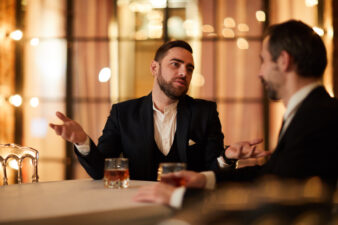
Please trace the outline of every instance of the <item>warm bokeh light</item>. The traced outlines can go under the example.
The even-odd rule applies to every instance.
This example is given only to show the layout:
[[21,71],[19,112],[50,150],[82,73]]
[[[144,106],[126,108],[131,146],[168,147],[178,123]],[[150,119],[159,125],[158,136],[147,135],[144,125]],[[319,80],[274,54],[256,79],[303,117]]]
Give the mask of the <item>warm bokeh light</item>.
[[139,30],[141,31],[137,31],[135,34],[135,39],[138,40],[146,40],[147,38],[147,32],[144,30]]
[[1,94],[0,96],[0,106],[1,106],[5,103],[5,99]]
[[134,12],[145,13],[150,12],[152,9],[152,5],[149,3],[143,2],[145,3],[133,2],[129,5],[130,10]]
[[34,108],[36,108],[39,104],[39,98],[35,97],[32,97],[30,100],[30,105]]
[[188,19],[183,22],[183,26],[186,32],[187,36],[192,37],[198,37],[199,35],[199,33],[200,29],[199,31],[200,26],[197,21],[190,19]]
[[150,4],[151,3],[153,8],[165,8],[166,6],[167,0],[150,0]]
[[147,16],[146,16],[149,21],[155,21],[153,20],[161,22],[163,21],[163,15],[158,11],[152,11],[148,13]]
[[317,27],[313,27],[313,29],[319,36],[323,36],[324,34],[324,30],[321,28]]
[[22,102],[22,97],[20,95],[16,94],[17,95],[10,96],[9,101],[11,104],[17,107],[21,106]]
[[212,25],[206,24],[202,26],[202,32],[210,33],[214,32],[214,27]]
[[22,39],[23,35],[22,31],[20,30],[16,30],[10,33],[10,38],[17,41]]
[[39,45],[39,38],[32,38],[30,41],[30,45],[35,46]]
[[318,5],[318,0],[305,0],[305,5],[308,7],[313,7],[317,5]]
[[150,38],[161,38],[163,31],[163,27],[161,23],[150,22],[148,25],[148,33],[149,31],[148,36]]
[[181,17],[177,16],[173,16],[168,19],[168,32],[169,36],[174,38],[181,39],[185,38],[186,36],[186,32],[184,28],[183,27],[183,20]]
[[224,26],[227,28],[232,28],[236,26],[236,23],[234,19],[230,17],[228,17],[224,19]]
[[332,27],[333,26],[331,26],[327,28],[327,34],[329,38],[333,39],[334,35],[334,31]]
[[198,73],[194,73],[194,74],[191,81],[191,85],[196,87],[200,87],[204,86],[205,82],[205,79],[203,75]]
[[257,11],[256,12],[256,17],[257,21],[261,22],[265,22],[266,20],[266,15],[264,11],[259,11],[261,10]]
[[238,27],[237,27],[239,31],[244,32],[248,32],[249,30],[249,26],[246,24],[240,23],[242,24],[238,24]]
[[213,39],[213,37],[217,37],[217,34],[215,33],[210,33],[206,36],[208,37],[212,37]]
[[235,34],[233,30],[229,28],[224,28],[222,31],[222,35],[226,38],[234,38],[235,36]]
[[111,77],[111,69],[107,67],[104,67],[104,69],[103,67],[99,73],[99,81],[103,83],[104,82],[110,81],[109,80]]
[[237,47],[240,49],[247,49],[249,48],[249,44],[247,40],[244,38],[238,38],[237,41]]

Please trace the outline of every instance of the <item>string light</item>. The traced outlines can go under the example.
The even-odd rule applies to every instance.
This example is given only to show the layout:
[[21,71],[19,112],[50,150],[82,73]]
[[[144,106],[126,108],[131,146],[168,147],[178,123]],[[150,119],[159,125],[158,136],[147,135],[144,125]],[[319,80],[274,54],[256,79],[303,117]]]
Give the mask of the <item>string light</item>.
[[30,41],[30,45],[35,46],[39,45],[39,38],[32,38]]
[[23,35],[22,31],[20,30],[16,30],[12,32],[11,32],[9,36],[10,36],[10,38],[17,41],[22,39]]
[[17,94],[9,97],[9,102],[16,107],[17,107],[21,106],[22,102],[22,97],[19,95]]
[[35,97],[32,97],[30,100],[30,105],[34,108],[36,108],[39,104],[39,98]]
[[237,47],[240,49],[247,49],[249,48],[249,44],[247,40],[244,38],[238,38],[237,41]]
[[99,81],[103,83],[109,81],[109,80],[111,77],[111,72],[110,68],[106,67],[104,67],[104,69],[103,67],[99,73]]
[[228,28],[232,28],[236,26],[236,23],[234,19],[230,17],[228,17],[224,19],[224,26]]
[[308,7],[313,7],[317,5],[318,5],[318,0],[305,0],[305,5]]
[[258,10],[260,11],[256,11],[256,17],[257,21],[261,22],[265,22],[266,20],[266,15],[264,11]]
[[248,32],[249,30],[249,26],[247,24],[241,23],[242,24],[238,24],[238,30],[242,32]]
[[202,26],[202,32],[209,33],[215,32],[214,31],[214,27],[212,25],[206,24]]
[[222,31],[222,35],[226,38],[234,38],[235,36],[235,34],[233,30],[229,28],[224,28]]

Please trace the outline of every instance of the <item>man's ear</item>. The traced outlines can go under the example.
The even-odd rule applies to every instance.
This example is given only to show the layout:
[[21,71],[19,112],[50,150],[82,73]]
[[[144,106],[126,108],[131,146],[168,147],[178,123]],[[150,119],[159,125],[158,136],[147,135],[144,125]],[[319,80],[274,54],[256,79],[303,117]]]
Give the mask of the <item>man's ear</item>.
[[151,63],[150,68],[150,70],[153,76],[157,75],[159,70],[159,63],[157,61],[153,60]]
[[285,71],[289,71],[292,67],[292,58],[291,56],[287,51],[283,50],[280,54],[277,60],[278,65],[281,70],[287,72]]

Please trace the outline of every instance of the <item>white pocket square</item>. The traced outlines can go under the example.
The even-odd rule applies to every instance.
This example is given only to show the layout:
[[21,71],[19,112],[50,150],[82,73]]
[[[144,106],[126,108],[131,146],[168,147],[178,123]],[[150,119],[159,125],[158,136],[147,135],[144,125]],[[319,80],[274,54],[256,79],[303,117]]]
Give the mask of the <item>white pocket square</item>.
[[189,139],[188,144],[189,146],[193,146],[191,145],[197,144],[191,139]]

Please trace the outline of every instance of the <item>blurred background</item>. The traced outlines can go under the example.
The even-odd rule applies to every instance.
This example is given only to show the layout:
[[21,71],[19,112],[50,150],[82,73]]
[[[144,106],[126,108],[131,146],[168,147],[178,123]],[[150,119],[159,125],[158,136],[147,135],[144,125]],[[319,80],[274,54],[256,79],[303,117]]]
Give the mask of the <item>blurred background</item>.
[[332,0],[0,0],[0,143],[15,143],[35,148],[40,151],[39,166],[40,181],[71,179],[88,177],[75,158],[72,145],[66,143],[48,127],[48,122],[60,123],[54,113],[59,110],[79,122],[94,141],[100,136],[112,104],[128,99],[140,97],[148,94],[152,88],[153,78],[149,69],[150,64],[156,50],[163,42],[174,39],[183,39],[190,43],[194,49],[195,70],[189,92],[190,96],[216,101],[226,144],[262,137],[264,141],[262,148],[271,149],[275,147],[284,109],[281,103],[268,101],[258,78],[260,44],[264,30],[268,25],[291,19],[299,19],[311,25],[316,32],[322,36],[328,51],[328,65],[324,78],[324,84],[333,97],[338,85],[336,55],[338,51],[338,41],[334,31],[338,26],[338,1]]

